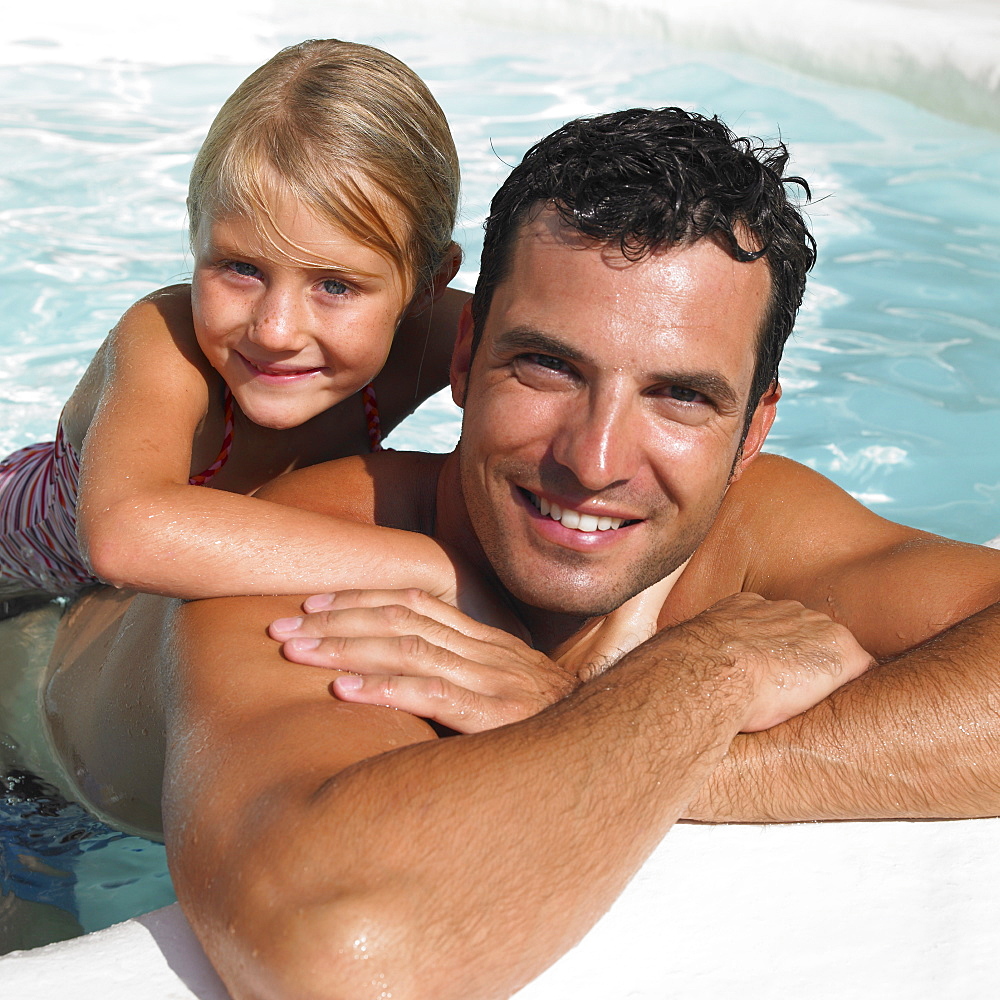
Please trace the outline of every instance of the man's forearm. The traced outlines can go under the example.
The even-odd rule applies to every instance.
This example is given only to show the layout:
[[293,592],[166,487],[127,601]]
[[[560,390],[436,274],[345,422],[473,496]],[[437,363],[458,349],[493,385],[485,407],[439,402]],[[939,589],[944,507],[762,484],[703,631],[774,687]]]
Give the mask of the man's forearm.
[[1000,607],[994,604],[924,644],[866,673],[804,714],[765,732],[737,737],[721,765],[692,804],[689,817],[709,821],[761,822],[883,818],[954,818],[1000,816]]
[[[366,759],[336,774],[322,768],[324,732],[301,714],[296,723],[304,754],[317,763],[292,774],[286,766],[263,780],[236,760],[183,740],[172,770],[175,791],[168,795],[168,835],[178,892],[236,998],[434,998],[505,997],[542,971],[582,936],[614,899],[719,761],[745,715],[750,696],[747,678],[722,658],[694,653],[674,636],[663,635],[630,654],[618,666],[544,712],[523,722],[470,736],[421,743]],[[243,782],[241,815],[219,815],[207,792],[178,787],[187,765],[213,768],[212,783]],[[269,769],[266,731],[251,737],[260,768]],[[228,831],[215,858],[220,822]]]

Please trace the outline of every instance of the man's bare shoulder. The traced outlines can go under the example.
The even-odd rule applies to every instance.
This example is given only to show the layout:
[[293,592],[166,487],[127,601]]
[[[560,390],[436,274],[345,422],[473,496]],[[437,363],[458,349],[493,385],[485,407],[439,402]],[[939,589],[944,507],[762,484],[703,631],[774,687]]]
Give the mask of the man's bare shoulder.
[[772,599],[803,599],[812,594],[818,577],[827,577],[835,569],[925,534],[879,517],[822,474],[788,458],[772,454],[761,454],[745,469],[741,477],[730,485],[713,525],[693,559],[687,588],[698,595],[698,600],[711,602],[736,591],[756,592]]
[[759,553],[761,549],[778,551],[783,561],[814,559],[828,561],[895,544],[924,533],[881,517],[831,480],[815,470],[782,456],[765,453],[749,466],[743,476],[729,488],[721,513],[729,522],[739,524],[746,544]]
[[[957,542],[881,518],[824,475],[792,460],[772,454],[760,454],[730,486],[712,526],[665,606],[665,620],[683,620],[733,592],[754,592],[772,600],[793,599],[834,616],[851,627],[871,651],[888,652],[899,638],[909,645],[940,630],[940,622],[959,620],[1000,597],[1000,552]],[[880,627],[880,621],[892,621],[891,631]]]
[[780,523],[782,509],[800,504],[789,497],[809,494],[807,479],[816,474],[795,462],[772,454],[760,454],[745,468],[741,477],[730,485],[712,525],[665,604],[662,622],[683,621],[735,592],[760,591],[761,557],[773,554],[772,536]]
[[433,529],[435,497],[438,475],[447,456],[417,452],[384,451],[372,455],[350,456],[287,473],[263,487],[254,495],[266,500],[348,519],[408,530],[428,533]]
[[793,599],[829,614],[850,627],[865,647],[877,655],[890,655],[910,647],[1000,598],[1000,553],[984,547],[950,540],[882,518],[823,475],[788,459],[770,455],[760,457],[730,489],[708,539],[703,565],[729,566],[730,582],[737,579],[742,590],[757,592],[772,600]]
[[726,549],[728,559],[739,563],[749,589],[765,589],[769,581],[787,580],[803,569],[807,574],[901,543],[922,533],[879,517],[827,477],[793,460],[773,454],[763,454],[747,467],[740,479],[731,484],[708,541],[718,549]]
[[843,492],[831,480],[805,465],[786,457],[771,453],[762,453],[746,467],[741,477],[732,484],[726,498],[728,502],[741,502],[752,497],[754,503],[772,496],[777,499],[786,492],[817,492],[821,494],[829,490]]

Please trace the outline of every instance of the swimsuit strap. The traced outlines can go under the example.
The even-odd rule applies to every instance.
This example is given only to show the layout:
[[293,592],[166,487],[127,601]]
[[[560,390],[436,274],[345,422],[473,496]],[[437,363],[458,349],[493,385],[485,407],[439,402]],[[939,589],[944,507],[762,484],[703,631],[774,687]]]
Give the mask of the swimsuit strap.
[[380,421],[376,395],[373,385],[370,381],[362,390],[362,397],[367,426],[370,452],[382,451]]
[[223,439],[221,449],[214,462],[202,472],[190,477],[189,484],[204,486],[219,472],[229,458],[232,446],[234,434],[234,404],[232,394],[227,384],[225,389],[224,402],[224,412],[225,422]]
[[[234,400],[228,384],[225,389],[224,402],[224,413],[225,423],[223,439],[220,451],[214,462],[202,472],[190,477],[189,485],[207,485],[221,469],[229,458],[234,438]],[[377,399],[373,384],[369,383],[362,390],[363,405],[366,418],[370,451],[375,452],[381,450],[381,433]]]

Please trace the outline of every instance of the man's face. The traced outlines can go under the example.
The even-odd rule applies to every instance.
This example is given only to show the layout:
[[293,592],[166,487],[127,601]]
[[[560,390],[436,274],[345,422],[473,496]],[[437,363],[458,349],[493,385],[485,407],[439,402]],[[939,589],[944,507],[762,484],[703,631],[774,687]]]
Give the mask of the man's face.
[[525,225],[514,248],[509,277],[496,289],[476,357],[469,362],[470,322],[464,321],[453,365],[456,398],[465,408],[460,454],[463,495],[480,544],[504,585],[517,599],[537,608],[584,616],[608,613],[679,566],[701,542],[713,522],[728,483],[757,452],[771,423],[777,392],[767,397],[755,413],[741,458],[737,461],[754,364],[756,339],[771,291],[766,262],[738,263],[709,239],[629,263],[613,250],[593,244],[562,223],[556,213],[547,210]]

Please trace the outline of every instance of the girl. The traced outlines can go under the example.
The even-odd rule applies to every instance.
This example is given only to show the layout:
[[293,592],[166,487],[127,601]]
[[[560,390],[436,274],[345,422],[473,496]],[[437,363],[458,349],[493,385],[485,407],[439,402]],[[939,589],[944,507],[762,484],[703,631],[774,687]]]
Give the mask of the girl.
[[[32,593],[67,594],[96,581],[187,598],[243,593],[303,592],[369,583],[418,585],[447,598],[455,574],[444,552],[399,532],[391,551],[399,558],[421,544],[427,578],[398,577],[382,530],[337,521],[250,498],[263,483],[288,470],[379,447],[379,437],[444,384],[461,293],[443,295],[461,260],[452,236],[459,184],[458,157],[443,113],[421,80],[399,61],[375,48],[337,41],[309,41],[284,50],[250,76],[222,107],[193,166],[188,201],[194,268],[191,285],[163,289],[134,305],[103,344],[62,413],[55,441],[22,449],[0,464],[0,597]],[[337,551],[370,541],[377,531],[379,554],[362,581],[338,573]]]

